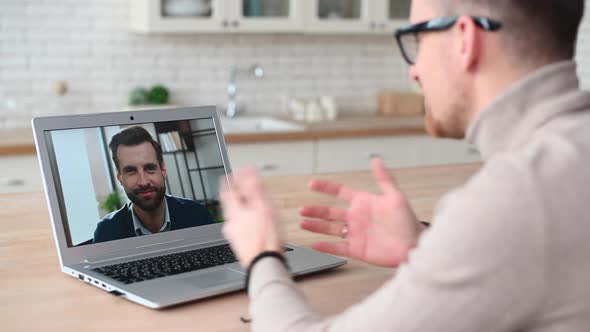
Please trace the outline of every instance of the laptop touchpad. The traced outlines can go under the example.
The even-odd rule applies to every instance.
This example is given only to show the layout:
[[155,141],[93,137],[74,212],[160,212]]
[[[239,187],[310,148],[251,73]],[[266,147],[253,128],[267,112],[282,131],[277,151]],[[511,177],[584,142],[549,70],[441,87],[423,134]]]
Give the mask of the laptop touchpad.
[[245,277],[244,274],[230,269],[221,270],[210,272],[196,276],[183,279],[183,281],[189,283],[194,286],[202,288],[208,288],[222,285],[226,285],[233,282],[238,281],[244,280]]

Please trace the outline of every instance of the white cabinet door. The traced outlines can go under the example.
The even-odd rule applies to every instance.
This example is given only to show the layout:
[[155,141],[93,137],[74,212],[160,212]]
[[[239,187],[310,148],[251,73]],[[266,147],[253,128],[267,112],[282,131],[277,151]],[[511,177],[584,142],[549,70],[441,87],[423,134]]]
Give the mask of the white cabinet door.
[[228,144],[228,154],[232,169],[236,169],[240,167],[248,165],[256,167],[261,175],[309,174],[313,173],[314,147],[313,141],[299,141],[297,142],[263,143],[247,144]]
[[131,29],[135,31],[143,32],[176,33],[203,33],[278,32],[301,32],[303,28],[303,0],[130,0]]
[[306,32],[313,33],[356,33],[379,34],[391,35],[393,30],[407,23],[411,0],[307,0],[307,5],[305,10],[306,26]]
[[394,30],[408,24],[410,12],[411,0],[376,0],[373,9],[373,18],[376,23],[375,30],[379,33],[387,34],[393,36]]
[[36,155],[19,155],[17,156],[4,156],[0,157],[0,192],[39,192],[43,191],[43,187],[41,175]]
[[230,27],[235,32],[301,32],[303,28],[303,1],[299,0],[232,0],[231,3],[232,8],[231,13]]
[[482,160],[478,150],[473,146],[464,141],[448,139],[436,139],[424,135],[418,143],[419,149],[420,147],[418,160],[422,163],[419,165],[426,165],[449,164],[458,163],[481,162]]
[[130,16],[131,30],[139,32],[180,33],[203,32],[224,32],[228,30],[230,26],[229,7],[227,0],[129,0],[130,8]]
[[317,160],[315,172],[320,173],[361,170],[369,169],[369,160],[374,156],[379,156],[383,158],[387,166],[394,168],[469,162],[475,162],[480,160],[479,153],[463,141],[440,140],[425,136],[389,136],[387,137],[347,139],[322,139],[317,142]]
[[306,28],[306,32],[319,33],[373,33],[375,23],[372,20],[371,0],[306,0],[305,16],[306,20],[305,24]]

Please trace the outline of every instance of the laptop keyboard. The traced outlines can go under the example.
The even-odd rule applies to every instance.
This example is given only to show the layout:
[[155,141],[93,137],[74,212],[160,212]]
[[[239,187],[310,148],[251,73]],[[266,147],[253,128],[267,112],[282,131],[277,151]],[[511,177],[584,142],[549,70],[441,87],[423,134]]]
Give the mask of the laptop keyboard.
[[[126,284],[144,281],[212,267],[237,262],[237,260],[228,243],[184,252],[171,254],[128,262],[91,269],[94,271]],[[285,251],[291,251],[291,248],[285,247]]]

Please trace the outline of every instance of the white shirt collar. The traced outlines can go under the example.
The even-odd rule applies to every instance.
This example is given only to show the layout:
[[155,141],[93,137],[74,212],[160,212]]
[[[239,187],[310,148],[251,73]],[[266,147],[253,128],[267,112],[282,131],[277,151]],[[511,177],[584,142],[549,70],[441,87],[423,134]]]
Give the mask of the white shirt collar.
[[[153,234],[143,225],[134,212],[133,207],[133,202],[129,206],[132,216],[133,223],[136,236],[146,235]],[[165,221],[161,228],[159,232],[169,231],[171,227],[170,215],[167,203],[166,194],[164,198],[165,206]]]

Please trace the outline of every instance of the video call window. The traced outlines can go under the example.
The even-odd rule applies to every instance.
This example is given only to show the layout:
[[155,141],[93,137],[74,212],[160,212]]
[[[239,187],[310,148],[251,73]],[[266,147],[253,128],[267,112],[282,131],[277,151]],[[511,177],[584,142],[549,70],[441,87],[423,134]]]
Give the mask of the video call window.
[[[48,131],[45,136],[51,152],[50,159],[55,166],[54,176],[59,199],[64,211],[62,217],[69,247],[89,244],[192,227],[223,221],[219,203],[219,177],[225,174],[222,158],[212,118],[152,123],[124,126],[114,126]],[[151,224],[144,222],[162,203],[166,208],[166,218],[160,229],[150,229]],[[121,143],[117,150],[119,168],[115,165],[109,146],[115,136]],[[155,146],[161,146],[162,166],[158,160],[159,154]],[[135,142],[146,138],[156,143],[144,142]]]

